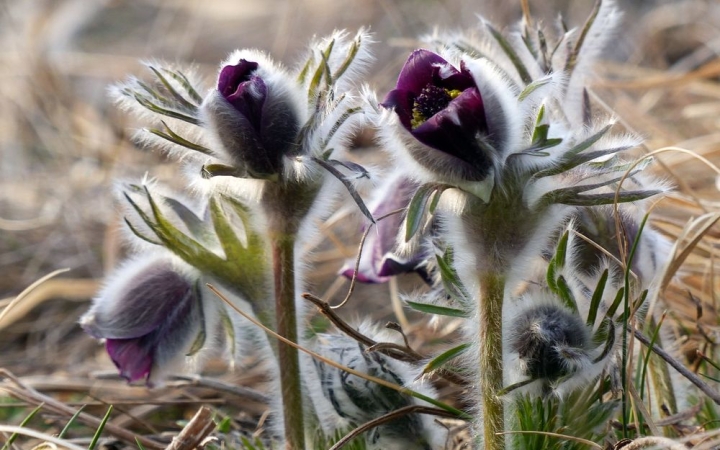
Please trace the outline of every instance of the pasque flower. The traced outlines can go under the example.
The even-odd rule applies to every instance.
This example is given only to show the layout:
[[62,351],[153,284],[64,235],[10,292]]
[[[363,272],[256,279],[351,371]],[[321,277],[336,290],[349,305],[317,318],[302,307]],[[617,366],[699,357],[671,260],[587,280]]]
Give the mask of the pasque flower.
[[459,71],[440,56],[427,50],[419,49],[411,54],[399,75],[396,87],[384,99],[382,106],[394,109],[403,127],[422,145],[409,147],[411,154],[418,163],[432,171],[446,171],[468,181],[483,181],[492,169],[494,156],[488,129],[488,124],[482,96],[472,76],[462,62]]
[[261,55],[240,55],[236,53],[230,57],[220,70],[216,88],[204,100],[202,107],[207,124],[218,140],[218,145],[230,158],[237,167],[247,172],[249,176],[256,178],[266,178],[282,171],[282,158],[293,154],[297,147],[296,138],[301,124],[298,110],[289,87],[292,83],[286,74]]
[[108,354],[120,371],[120,375],[130,381],[145,379],[152,383],[156,369],[165,368],[186,356],[201,331],[202,318],[200,294],[195,281],[177,267],[177,263],[169,258],[147,257],[130,260],[119,270],[94,301],[92,307],[79,321],[83,329],[95,338],[104,339]]
[[[376,230],[371,230],[366,238],[361,255],[356,279],[361,282],[372,283],[382,283],[387,281],[393,276],[408,272],[417,271],[421,276],[426,277],[426,273],[421,267],[428,254],[422,249],[414,249],[406,254],[401,254],[397,251],[397,240],[404,218],[402,213],[389,214],[397,210],[407,207],[418,186],[416,182],[403,175],[395,175],[390,178],[377,189],[375,198],[369,203],[369,208],[373,216],[377,219]],[[350,279],[355,272],[356,258],[348,260],[339,272]]]

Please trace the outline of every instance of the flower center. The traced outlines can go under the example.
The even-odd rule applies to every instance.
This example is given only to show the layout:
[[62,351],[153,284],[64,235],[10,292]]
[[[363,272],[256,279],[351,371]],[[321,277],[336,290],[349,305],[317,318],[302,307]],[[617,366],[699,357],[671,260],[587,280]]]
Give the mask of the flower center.
[[413,130],[440,111],[446,108],[450,101],[460,95],[461,91],[457,90],[450,90],[430,84],[422,89],[419,96],[415,99],[412,112],[413,116],[411,122]]

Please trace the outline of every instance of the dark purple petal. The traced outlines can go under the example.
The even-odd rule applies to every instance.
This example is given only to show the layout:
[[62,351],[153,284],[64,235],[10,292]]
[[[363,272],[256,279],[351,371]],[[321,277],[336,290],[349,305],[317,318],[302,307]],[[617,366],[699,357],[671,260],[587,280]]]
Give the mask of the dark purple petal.
[[429,84],[436,84],[439,79],[440,66],[447,66],[450,74],[457,71],[448,64],[448,62],[438,55],[425,49],[419,49],[412,52],[402,69],[398,78],[396,89],[413,93],[417,96],[423,88]]
[[268,94],[266,85],[262,78],[253,74],[258,67],[257,63],[247,61],[243,59],[236,65],[225,66],[221,71],[218,80],[218,90],[226,100],[248,120],[256,131],[260,131],[261,125],[263,108]]
[[146,340],[140,339],[108,339],[106,342],[106,349],[110,357],[120,372],[120,376],[124,378],[129,382],[147,378],[151,371],[153,361],[154,347],[150,346]]
[[[492,167],[492,161],[487,148],[482,148],[477,140],[486,136],[487,128],[482,98],[477,88],[471,88],[464,91],[456,98],[451,101],[448,106],[411,131],[412,135],[421,142],[426,145],[458,159],[472,173],[464,173],[472,179],[483,180]],[[422,163],[436,164],[432,157],[418,159]]]
[[408,91],[396,89],[389,93],[380,105],[388,109],[394,109],[404,127],[409,130],[411,129],[412,111],[416,95]]

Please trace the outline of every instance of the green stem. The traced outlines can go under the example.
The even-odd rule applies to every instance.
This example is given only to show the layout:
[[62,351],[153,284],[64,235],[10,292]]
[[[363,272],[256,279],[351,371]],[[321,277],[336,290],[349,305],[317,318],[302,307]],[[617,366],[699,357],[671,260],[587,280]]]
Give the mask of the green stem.
[[504,432],[504,409],[502,401],[499,395],[503,388],[502,322],[503,301],[505,286],[505,279],[503,275],[495,272],[488,272],[480,274],[479,323],[479,350],[480,362],[478,383],[480,388],[480,403],[482,423],[483,450],[503,450],[505,446]]
[[[281,234],[271,237],[274,283],[276,323],[278,334],[293,342],[298,342],[295,297],[294,248],[295,236],[291,234]],[[286,450],[304,450],[304,431],[302,397],[301,381],[298,352],[295,348],[280,342],[277,349],[283,409]]]

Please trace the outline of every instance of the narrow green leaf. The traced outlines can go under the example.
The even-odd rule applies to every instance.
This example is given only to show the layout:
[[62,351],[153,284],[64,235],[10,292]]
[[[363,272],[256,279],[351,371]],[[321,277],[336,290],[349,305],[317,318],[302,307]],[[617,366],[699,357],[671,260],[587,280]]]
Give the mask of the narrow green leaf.
[[444,352],[427,363],[422,372],[423,375],[434,371],[442,367],[444,364],[462,354],[470,347],[470,343],[465,343],[458,346],[452,348]]
[[534,81],[527,85],[518,96],[518,101],[521,102],[525,100],[529,96],[538,89],[546,85],[550,82],[552,78],[549,75],[540,79]]
[[602,300],[605,288],[608,280],[609,274],[609,270],[605,269],[602,273],[592,297],[588,314],[587,321],[587,325],[591,327],[594,326],[601,300]]
[[333,79],[336,80],[340,79],[351,65],[358,53],[359,49],[361,45],[361,37],[358,35],[351,45],[349,49],[348,54],[343,62],[333,76]]
[[209,179],[218,176],[226,176],[237,177],[241,178],[245,175],[237,168],[232,166],[221,164],[207,164],[202,166],[201,170],[201,174],[204,179]]
[[154,103],[147,98],[142,96],[137,93],[133,93],[133,96],[138,103],[142,106],[149,110],[158,114],[163,115],[184,121],[191,124],[196,125],[200,125],[200,121],[196,118],[170,109],[164,108]]
[[433,193],[437,191],[439,185],[430,183],[420,186],[414,195],[407,208],[407,212],[405,222],[405,242],[408,242],[419,230],[426,219],[428,205],[428,201]]
[[564,277],[562,275],[557,278],[557,284],[558,292],[559,296],[565,305],[571,310],[576,313],[578,312],[578,307],[575,298]]
[[88,450],[94,450],[98,442],[104,428],[106,424],[110,417],[113,407],[114,406],[110,405],[98,428],[95,433],[88,447]]
[[196,113],[198,109],[196,105],[193,104],[186,99],[179,93],[175,89],[172,85],[162,74],[159,70],[152,66],[147,66],[155,75],[165,88],[176,101],[190,112]]
[[[19,426],[24,428],[30,421],[43,407],[45,403],[43,402],[31,411],[22,421]],[[3,446],[1,450],[9,450],[14,442],[17,438],[19,436],[18,433],[12,433],[6,442]]]
[[407,301],[408,306],[418,311],[430,314],[440,315],[454,317],[461,317],[465,318],[469,317],[469,313],[460,309],[451,308],[445,307],[424,303]]
[[467,306],[470,298],[456,271],[453,266],[453,253],[452,248],[448,246],[443,256],[436,255],[436,259],[439,271],[445,292],[458,302],[464,306]]
[[198,106],[202,103],[203,99],[198,93],[196,89],[192,85],[186,76],[180,71],[171,71],[166,69],[162,69],[164,72],[181,84],[181,85],[185,90],[192,100],[196,102]]
[[58,437],[59,439],[63,439],[70,428],[77,418],[81,413],[84,409],[86,405],[82,405],[73,415],[63,428],[59,434]]
[[501,47],[506,54],[517,71],[521,79],[525,84],[529,84],[532,82],[532,78],[526,68],[512,46],[501,33],[496,30],[491,24],[486,22],[486,26],[491,34]]
[[146,236],[139,231],[126,216],[124,221],[132,233],[139,238],[149,243],[156,245],[162,246],[162,243]]
[[606,312],[605,317],[609,318],[613,318],[622,301],[624,297],[624,293],[625,287],[619,289],[613,302],[610,307]]
[[213,156],[213,152],[208,148],[190,141],[177,134],[172,130],[170,128],[165,121],[161,121],[161,122],[165,128],[165,131],[153,128],[146,128],[145,130],[150,133],[178,145],[201,153],[206,155]]
[[321,152],[326,152],[328,144],[332,138],[347,120],[354,115],[363,111],[361,107],[355,107],[353,108],[348,108],[332,127],[323,141],[320,146]]
[[146,450],[144,446],[141,442],[138,436],[135,437],[136,445],[137,445],[139,450]]
[[606,330],[607,328],[607,334],[604,348],[600,355],[593,360],[594,365],[595,364],[601,361],[608,356],[613,347],[615,343],[615,327],[613,321],[610,319],[604,319],[607,323]]

